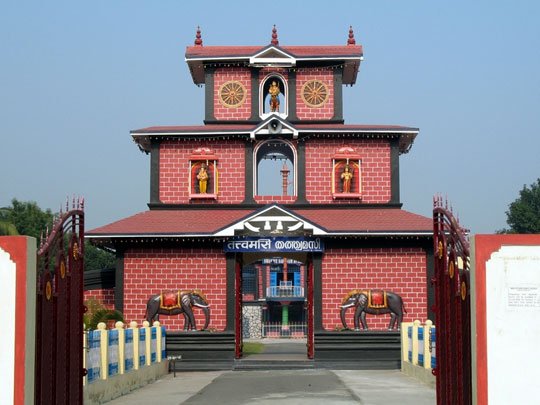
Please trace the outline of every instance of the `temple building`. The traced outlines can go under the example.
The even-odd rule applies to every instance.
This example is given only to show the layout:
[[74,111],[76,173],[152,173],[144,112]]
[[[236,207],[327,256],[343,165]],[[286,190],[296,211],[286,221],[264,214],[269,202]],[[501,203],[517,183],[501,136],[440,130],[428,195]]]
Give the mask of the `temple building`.
[[[87,291],[87,296],[98,297],[123,312],[126,320],[144,321],[148,297],[167,291],[199,292],[210,306],[210,319],[206,332],[195,332],[203,338],[220,337],[236,350],[229,355],[240,358],[243,337],[307,337],[306,357],[318,359],[331,346],[367,333],[353,330],[361,311],[343,309],[348,298],[361,291],[373,291],[373,298],[382,296],[386,305],[387,296],[381,290],[395,293],[403,299],[404,321],[427,318],[434,303],[431,283],[433,254],[432,219],[403,210],[400,198],[400,158],[411,150],[419,128],[393,125],[346,124],[343,115],[343,92],[353,91],[364,55],[351,27],[341,46],[284,45],[273,28],[269,44],[258,46],[206,46],[198,28],[193,46],[187,46],[185,57],[194,85],[205,87],[204,124],[195,126],[153,126],[130,131],[139,150],[149,155],[150,187],[148,210],[87,232],[87,237],[94,244],[116,250],[117,260],[114,287]],[[365,319],[371,331],[386,331],[392,316],[368,314]],[[183,337],[184,317],[161,315],[160,322]],[[199,308],[193,307],[199,329],[203,324]]]

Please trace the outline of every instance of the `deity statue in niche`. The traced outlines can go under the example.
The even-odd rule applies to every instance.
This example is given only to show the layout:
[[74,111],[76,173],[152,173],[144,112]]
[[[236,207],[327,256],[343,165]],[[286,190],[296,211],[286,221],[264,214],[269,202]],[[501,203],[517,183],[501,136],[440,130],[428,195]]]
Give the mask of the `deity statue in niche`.
[[204,194],[206,194],[208,185],[209,177],[206,165],[203,162],[200,167],[198,173],[196,177],[198,181],[199,185],[199,193]]
[[269,102],[270,106],[270,111],[273,112],[279,112],[280,100],[279,101],[280,88],[278,83],[274,80],[271,84],[268,91],[270,96]]
[[352,182],[353,174],[349,165],[350,164],[346,164],[341,175],[342,185],[342,192],[345,193],[350,193],[351,191],[351,186]]

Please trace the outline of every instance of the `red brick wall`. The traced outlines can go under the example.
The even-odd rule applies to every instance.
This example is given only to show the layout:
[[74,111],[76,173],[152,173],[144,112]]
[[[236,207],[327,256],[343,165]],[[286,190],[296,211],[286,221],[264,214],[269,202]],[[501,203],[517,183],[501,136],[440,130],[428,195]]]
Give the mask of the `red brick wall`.
[[[383,289],[395,292],[402,297],[407,311],[404,317],[404,321],[425,320],[427,316],[427,295],[426,254],[421,248],[415,248],[367,249],[328,249],[325,254],[323,262],[322,282],[323,298],[323,325],[325,329],[332,330],[337,326],[341,328],[340,313],[340,306],[345,295],[353,289]],[[367,323],[371,329],[387,329],[390,319],[390,315],[382,315],[376,316],[367,314]],[[349,327],[354,327],[353,314],[355,309],[348,309],[346,319]]]
[[[202,146],[209,147],[218,158],[219,186],[217,203],[241,203],[244,199],[244,172],[244,142],[237,140],[226,140],[205,143],[193,141],[189,142],[165,141],[160,146],[160,183],[159,190],[161,203],[189,203],[189,158],[195,149]],[[206,200],[194,200],[193,203],[208,203],[212,201]]]
[[[333,117],[334,113],[334,99],[333,76],[333,72],[330,70],[324,70],[316,69],[312,71],[305,70],[297,72],[296,106],[298,119],[307,120],[314,120],[329,119]],[[326,84],[329,96],[326,102],[319,107],[311,107],[305,103],[302,97],[302,88],[306,82],[312,80],[319,80]]]
[[314,139],[306,143],[306,195],[309,203],[330,203],[337,204],[358,203],[358,199],[354,200],[333,200],[331,191],[332,171],[332,158],[338,148],[348,146],[354,148],[361,158],[361,179],[362,203],[385,203],[391,200],[391,172],[390,145],[387,140],[375,139]]
[[254,198],[257,203],[262,204],[270,204],[275,203],[286,204],[290,204],[295,202],[297,197],[295,196],[255,196]]
[[[226,263],[224,253],[219,249],[134,249],[126,251],[124,257],[124,315],[127,322],[134,320],[139,323],[144,320],[147,300],[150,296],[159,293],[164,290],[178,290],[199,289],[204,293],[210,305],[211,311],[211,318],[209,327],[218,330],[224,330],[226,323]],[[161,323],[171,330],[182,330],[184,325],[183,315],[171,316],[164,315],[159,317]],[[194,309],[198,329],[204,325],[204,315],[199,308]]]
[[[219,68],[215,70],[214,77],[214,115],[216,119],[223,120],[239,120],[251,118],[251,74],[249,68],[234,67],[230,68]],[[227,107],[222,104],[219,99],[219,89],[224,83],[231,80],[238,81],[242,83],[246,90],[246,95],[243,105],[236,107]]]
[[113,288],[109,289],[105,289],[93,290],[84,291],[84,300],[93,299],[98,301],[107,308],[114,309],[114,289]]

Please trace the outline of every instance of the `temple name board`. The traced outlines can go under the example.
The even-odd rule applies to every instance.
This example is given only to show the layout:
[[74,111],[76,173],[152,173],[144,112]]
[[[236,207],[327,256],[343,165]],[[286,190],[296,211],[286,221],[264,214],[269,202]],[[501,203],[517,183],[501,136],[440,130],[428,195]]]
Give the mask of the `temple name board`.
[[231,240],[225,243],[224,248],[224,252],[324,252],[324,246],[323,241],[319,238],[289,237],[290,238],[280,237],[256,238],[244,238]]

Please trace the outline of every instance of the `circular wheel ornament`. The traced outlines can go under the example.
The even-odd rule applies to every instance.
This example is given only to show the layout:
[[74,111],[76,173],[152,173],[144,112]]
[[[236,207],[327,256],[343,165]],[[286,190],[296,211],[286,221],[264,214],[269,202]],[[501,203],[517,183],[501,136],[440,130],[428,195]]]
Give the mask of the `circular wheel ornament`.
[[455,272],[455,267],[454,260],[450,260],[448,266],[448,273],[450,278],[453,279]]
[[60,262],[60,275],[62,279],[64,279],[66,274],[66,269],[65,262],[66,261],[62,260]]
[[52,285],[50,281],[47,281],[45,288],[45,295],[47,300],[49,301],[51,299],[52,295]]
[[461,297],[461,298],[464,302],[466,300],[467,292],[467,286],[465,282],[466,281],[462,281],[460,289]]
[[228,81],[222,85],[219,89],[218,93],[219,99],[222,105],[229,108],[235,108],[240,106],[244,103],[246,96],[246,89],[242,83],[238,81]]
[[310,80],[303,85],[301,92],[301,96],[303,100],[308,106],[313,107],[320,107],[325,104],[328,100],[329,96],[328,88],[326,84],[319,80]]

